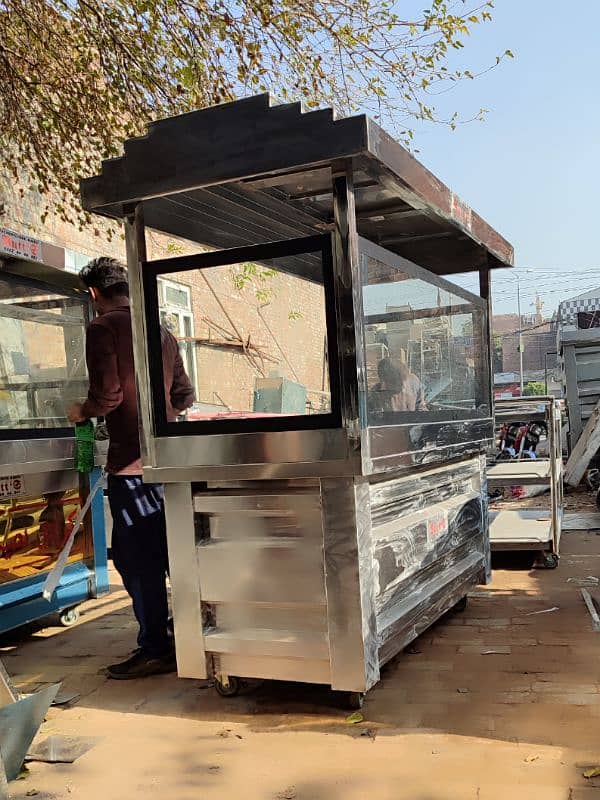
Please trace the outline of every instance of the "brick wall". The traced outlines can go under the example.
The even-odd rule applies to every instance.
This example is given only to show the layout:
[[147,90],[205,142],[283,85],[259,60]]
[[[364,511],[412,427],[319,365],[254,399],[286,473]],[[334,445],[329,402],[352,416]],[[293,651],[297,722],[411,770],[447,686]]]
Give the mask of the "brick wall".
[[[523,354],[523,368],[525,372],[544,370],[544,360],[546,352],[556,351],[555,340],[556,335],[549,324],[547,330],[538,328],[530,331],[524,330],[522,336],[524,349]],[[502,367],[504,372],[518,372],[520,361],[518,347],[519,338],[518,333],[502,337]],[[549,368],[552,362],[548,359]]]
[[66,364],[65,341],[62,327],[46,325],[23,320],[22,325],[27,357],[32,375],[49,369],[64,368]]
[[505,314],[501,315],[494,315],[492,319],[492,326],[494,334],[506,334],[518,330],[519,326],[519,319],[518,314]]
[[110,241],[107,234],[110,225],[99,217],[93,219],[93,223],[80,230],[78,226],[63,222],[58,214],[51,213],[42,221],[45,206],[45,202],[38,193],[0,177],[0,199],[4,204],[4,213],[0,220],[0,224],[17,232],[26,234],[61,247],[70,249],[82,254],[94,257],[102,254],[124,259],[125,252],[123,239],[118,235]]
[[[266,281],[270,296],[265,304],[256,298],[253,286],[247,286],[240,291],[234,285],[233,268],[228,266],[205,270],[188,272],[172,274],[169,279],[190,287],[195,337],[202,340],[194,346],[199,400],[208,403],[223,403],[234,410],[251,410],[256,377],[277,374],[304,385],[308,391],[311,403],[318,408],[322,388],[325,315],[323,292],[320,286],[280,273]],[[241,349],[235,350],[217,346],[226,339],[217,326],[235,338],[238,332],[242,340],[255,346],[267,357],[263,359],[251,350],[254,365]],[[206,280],[217,296],[217,300],[207,285]]]

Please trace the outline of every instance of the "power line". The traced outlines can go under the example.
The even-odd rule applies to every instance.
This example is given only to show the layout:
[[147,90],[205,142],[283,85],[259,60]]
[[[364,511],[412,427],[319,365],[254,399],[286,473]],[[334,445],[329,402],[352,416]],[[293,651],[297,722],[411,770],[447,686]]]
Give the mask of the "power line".
[[[559,281],[554,280],[549,277],[541,278],[537,281],[530,284],[521,284],[521,291],[525,290],[530,292],[534,289],[541,293],[548,291],[556,291],[553,289],[545,289],[543,284],[559,287],[555,290],[576,291],[584,284],[589,284],[589,278],[584,282],[580,282],[575,279],[571,280]],[[506,294],[515,293],[517,292],[513,289],[505,284],[497,285],[491,287],[499,292]],[[600,282],[592,284],[592,288],[600,290]]]
[[[578,286],[584,283],[588,283],[592,278],[587,277],[580,280],[576,277],[558,278],[554,278],[550,275],[541,275],[533,281],[519,281],[519,285],[522,287],[529,288],[532,286],[539,286],[541,281],[551,281],[553,285],[563,286]],[[512,286],[517,286],[512,280],[511,282],[496,283],[491,286],[497,286],[504,291],[506,291]],[[596,286],[600,287],[600,279],[596,285]]]
[[546,268],[534,269],[528,269],[521,271],[517,269],[507,270],[498,270],[493,273],[497,280],[511,280],[513,276],[527,275],[550,274],[554,275],[562,273],[566,275],[573,274],[598,274],[600,267],[590,267],[585,269],[563,268],[555,270]]
[[541,278],[551,278],[554,280],[562,282],[572,280],[574,279],[578,281],[588,281],[595,275],[600,282],[600,272],[591,271],[584,273],[577,273],[561,275],[557,275],[553,273],[541,273],[533,275],[528,275],[521,278],[517,281],[496,278],[493,282],[496,283],[501,283],[505,285],[515,285],[519,283],[522,285],[526,283],[537,282]]
[[558,273],[579,274],[599,273],[600,267],[596,266],[591,266],[583,268],[576,268],[569,266],[567,267],[558,267],[554,268],[548,267],[543,267],[535,268],[525,267],[519,268],[519,267],[494,270],[494,275],[503,279],[510,279],[510,276],[524,274],[534,274],[549,273],[554,274]]
[[[543,296],[551,294],[564,294],[567,290],[563,288],[560,289],[552,289],[548,290],[542,289],[538,289],[534,292],[521,293],[522,296],[530,297],[534,297],[537,295]],[[494,293],[492,288],[492,293],[493,297],[501,296],[508,297],[515,297],[515,292],[511,292],[506,290],[502,290]],[[598,288],[600,294],[600,285],[596,284],[586,287],[580,287],[579,292],[580,293],[586,292]],[[568,293],[572,296],[572,291]]]

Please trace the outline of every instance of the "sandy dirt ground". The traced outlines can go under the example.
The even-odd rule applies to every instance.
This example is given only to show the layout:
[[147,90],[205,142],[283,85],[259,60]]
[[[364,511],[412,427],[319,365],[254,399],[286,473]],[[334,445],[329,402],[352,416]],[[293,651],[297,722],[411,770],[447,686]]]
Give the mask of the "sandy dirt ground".
[[60,680],[64,689],[81,695],[68,708],[51,708],[39,738],[54,734],[96,737],[94,747],[72,765],[30,764],[27,777],[10,785],[11,798],[110,800],[354,800],[600,800],[600,783],[582,777],[587,766],[600,764],[600,634],[594,631],[577,582],[588,576],[600,576],[600,537],[594,531],[564,534],[561,563],[555,571],[531,570],[525,561],[506,556],[496,566],[493,584],[475,591],[465,612],[444,619],[386,667],[379,685],[367,695],[360,724],[349,724],[348,712],[335,708],[325,688],[264,682],[229,700],[220,699],[209,684],[166,676],[131,682],[108,681],[102,667],[127,655],[134,645],[135,627],[125,594],[117,583],[110,595],[87,605],[77,628],[51,628],[2,638],[0,656],[23,692]]

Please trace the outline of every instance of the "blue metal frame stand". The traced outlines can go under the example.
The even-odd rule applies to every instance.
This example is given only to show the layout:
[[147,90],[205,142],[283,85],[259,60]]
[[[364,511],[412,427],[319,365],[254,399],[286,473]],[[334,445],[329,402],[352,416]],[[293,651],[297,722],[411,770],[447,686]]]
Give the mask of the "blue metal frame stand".
[[[91,505],[94,557],[92,565],[82,563],[68,565],[50,602],[43,599],[42,590],[47,574],[16,580],[0,586],[0,633],[28,624],[51,614],[75,607],[86,600],[97,597],[108,592],[109,586],[103,493],[100,489],[96,494]],[[100,470],[96,467],[90,475],[90,485],[94,485],[100,475]]]

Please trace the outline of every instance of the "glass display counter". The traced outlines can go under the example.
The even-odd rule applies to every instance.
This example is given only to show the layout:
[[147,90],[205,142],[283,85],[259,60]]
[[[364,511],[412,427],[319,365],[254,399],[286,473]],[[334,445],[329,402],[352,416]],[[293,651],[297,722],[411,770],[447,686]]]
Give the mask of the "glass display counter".
[[77,620],[76,606],[84,600],[108,589],[103,515],[96,500],[92,512],[77,534],[62,579],[50,604],[42,598],[42,586],[71,532],[77,513],[89,490],[89,475],[78,475],[74,468],[74,434],[67,420],[67,410],[75,402],[85,398],[87,391],[85,356],[85,327],[89,319],[89,303],[76,278],[59,270],[15,260],[8,263],[0,275],[0,598],[2,605],[0,631],[10,629],[58,610],[65,625]]
[[[265,95],[156,122],[145,138],[128,142],[124,157],[105,163],[102,173],[81,183],[85,209],[126,222],[145,481],[164,482],[178,671],[183,677],[214,677],[219,693],[235,694],[244,678],[268,678],[328,684],[356,703],[379,680],[381,667],[449,609],[463,606],[469,589],[490,577],[485,452],[492,438],[489,333],[489,272],[512,262],[511,246],[367,117],[337,120],[328,109],[305,115],[299,105],[276,106]],[[196,405],[176,422],[167,420],[160,353],[162,324],[175,332],[196,390]],[[187,240],[176,257],[149,261],[146,250],[146,226]],[[458,288],[446,276],[473,270],[479,274],[481,297]]]
[[3,438],[7,438],[6,432],[21,430],[30,432],[52,430],[64,435],[68,426],[66,414],[69,405],[86,394],[87,383],[84,347],[84,330],[87,322],[88,304],[82,297],[59,295],[49,287],[23,278],[0,274],[0,428]]
[[[469,582],[485,579],[488,562],[482,448],[492,434],[484,300],[360,238],[360,286],[346,319],[337,317],[332,236],[327,235],[144,263],[147,353],[160,350],[162,324],[159,286],[167,279],[192,290],[206,282],[228,305],[191,302],[193,374],[197,375],[197,406],[174,423],[167,420],[161,359],[148,359],[156,468],[146,473],[166,480],[176,606],[180,544],[172,542],[182,524],[172,521],[185,505],[173,504],[170,470],[188,466],[187,476],[207,483],[191,491],[202,614],[211,621],[203,642],[219,672],[238,676],[252,670],[256,675],[330,682],[331,671],[326,648],[349,648],[345,639],[363,632],[342,630],[362,580],[371,585],[370,676],[361,656],[338,662],[348,689],[363,690],[382,664],[435,618],[451,594],[459,603]],[[270,302],[262,304],[248,290],[235,290],[236,278],[243,263],[269,278]],[[342,328],[352,330],[356,369],[352,396],[345,393],[340,373]],[[211,329],[226,325],[226,318],[245,321],[237,347],[222,334],[211,336]],[[349,400],[358,410],[358,441],[353,447],[346,418]],[[342,587],[338,571],[357,557],[358,573],[349,569]],[[200,407],[218,396],[224,409],[209,412]],[[339,638],[327,640],[324,631],[340,624]],[[298,661],[301,651],[310,656],[311,665]],[[339,618],[331,617],[337,597]]]

